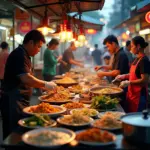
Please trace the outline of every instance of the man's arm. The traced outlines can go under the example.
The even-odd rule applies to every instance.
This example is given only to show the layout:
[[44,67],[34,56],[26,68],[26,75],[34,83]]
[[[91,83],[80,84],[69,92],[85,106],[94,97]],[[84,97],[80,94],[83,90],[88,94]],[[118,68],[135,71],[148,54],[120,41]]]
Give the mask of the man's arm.
[[101,69],[110,70],[112,70],[112,65],[108,65],[106,66],[95,66],[94,70],[95,69],[97,71]]
[[114,70],[109,72],[104,72],[102,71],[97,73],[97,75],[101,78],[105,76],[108,76],[115,77],[120,74],[120,71],[118,70]]
[[141,78],[139,79],[130,81],[130,84],[137,85],[142,85],[146,83],[148,83],[149,75],[147,74],[141,74]]
[[45,81],[37,79],[37,78],[33,76],[29,73],[25,74],[23,74],[19,76],[19,77],[24,84],[31,87],[38,88],[44,88],[45,86]]
[[82,67],[85,66],[83,64],[73,59],[69,59],[69,63],[72,64]]

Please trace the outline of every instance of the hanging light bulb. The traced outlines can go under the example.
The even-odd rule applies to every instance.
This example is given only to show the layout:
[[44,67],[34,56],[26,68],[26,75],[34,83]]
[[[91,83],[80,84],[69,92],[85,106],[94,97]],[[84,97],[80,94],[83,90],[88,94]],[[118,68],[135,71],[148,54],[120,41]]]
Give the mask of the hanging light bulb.
[[47,7],[45,8],[45,12],[44,19],[43,17],[42,24],[36,29],[39,30],[43,35],[47,35],[49,33],[54,33],[55,32],[54,29],[50,28],[48,24],[48,19],[49,21],[47,14]]
[[64,20],[63,23],[64,21],[63,26],[61,29],[61,31],[59,35],[60,39],[61,42],[65,42],[68,41],[68,42],[72,41],[73,37],[73,33],[72,32],[70,22],[69,24],[68,20]]
[[[84,43],[86,40],[85,36],[84,35],[84,31],[83,26],[80,22],[80,34],[78,36],[78,40],[80,43]],[[81,13],[79,17],[79,18],[81,22]]]
[[78,41],[82,43],[84,43],[86,40],[85,36],[82,34],[81,33],[78,37]]

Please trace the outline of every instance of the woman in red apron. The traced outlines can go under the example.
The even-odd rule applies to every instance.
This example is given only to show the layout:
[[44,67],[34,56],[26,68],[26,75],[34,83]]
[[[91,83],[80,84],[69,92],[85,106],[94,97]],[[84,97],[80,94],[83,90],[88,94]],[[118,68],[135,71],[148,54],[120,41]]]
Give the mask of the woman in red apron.
[[127,104],[127,108],[126,112],[140,112],[145,109],[146,109],[148,100],[148,78],[149,70],[150,63],[148,59],[145,55],[144,53],[144,49],[148,46],[148,44],[141,36],[137,36],[133,38],[131,44],[131,51],[135,54],[137,54],[137,58],[134,61],[131,66],[130,71],[128,75],[121,75],[116,77],[116,79],[124,80],[126,80],[121,82],[120,87],[124,88],[128,86],[128,90],[126,100]]

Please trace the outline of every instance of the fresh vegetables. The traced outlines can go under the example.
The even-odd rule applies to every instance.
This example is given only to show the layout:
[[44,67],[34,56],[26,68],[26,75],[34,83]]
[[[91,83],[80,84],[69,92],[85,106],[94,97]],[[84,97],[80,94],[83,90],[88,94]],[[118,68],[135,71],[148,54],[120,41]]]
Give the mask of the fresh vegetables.
[[48,115],[37,115],[33,116],[25,120],[24,119],[24,124],[28,126],[41,126],[45,127],[46,126],[50,126],[53,122]]
[[104,110],[116,108],[116,106],[119,102],[117,98],[112,98],[108,96],[102,95],[98,95],[100,96],[96,96],[92,98],[92,102],[91,107],[97,109],[106,109]]

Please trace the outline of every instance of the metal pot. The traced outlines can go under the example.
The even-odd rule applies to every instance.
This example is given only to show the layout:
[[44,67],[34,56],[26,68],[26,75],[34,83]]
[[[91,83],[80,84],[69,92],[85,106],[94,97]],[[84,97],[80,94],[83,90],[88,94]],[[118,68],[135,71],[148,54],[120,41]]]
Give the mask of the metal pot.
[[121,117],[122,124],[123,128],[123,134],[126,139],[137,143],[137,142],[140,143],[145,143],[150,144],[150,115],[148,111],[149,110],[145,110],[142,112],[132,113],[128,113],[128,114]]

